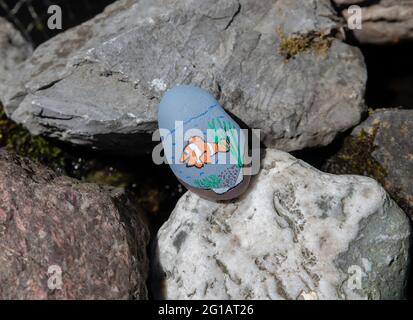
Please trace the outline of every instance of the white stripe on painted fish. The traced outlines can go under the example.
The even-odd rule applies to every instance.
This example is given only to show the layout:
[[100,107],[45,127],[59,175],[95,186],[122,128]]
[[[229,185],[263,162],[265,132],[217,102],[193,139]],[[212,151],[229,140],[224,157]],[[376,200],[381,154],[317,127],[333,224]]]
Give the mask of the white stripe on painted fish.
[[205,142],[202,137],[197,136],[189,138],[187,146],[184,149],[182,155],[180,159],[181,162],[186,162],[188,167],[196,166],[198,168],[202,168],[206,164],[211,163],[211,157],[215,154],[219,152],[224,152],[224,153],[229,151],[229,146],[226,140],[223,139],[217,143]]

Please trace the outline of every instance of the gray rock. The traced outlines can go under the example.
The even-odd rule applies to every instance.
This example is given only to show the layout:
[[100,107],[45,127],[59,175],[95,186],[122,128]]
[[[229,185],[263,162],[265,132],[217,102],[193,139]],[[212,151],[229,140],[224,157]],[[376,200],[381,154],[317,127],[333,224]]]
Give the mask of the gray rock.
[[55,176],[51,171],[0,149],[0,299],[147,299],[146,279],[148,272],[148,260],[146,254],[146,246],[149,240],[149,232],[141,217],[142,213],[129,199],[127,195],[120,191],[103,189],[93,184],[80,183],[66,177]]
[[[9,86],[9,82],[11,77],[17,69],[17,66],[30,56],[32,52],[32,47],[30,43],[28,43],[14,27],[13,25],[0,16],[0,93],[5,91]],[[2,97],[0,95],[0,102]]]
[[179,299],[399,299],[404,297],[406,284],[410,238],[409,220],[404,213],[389,197],[380,185],[372,179],[359,176],[337,176],[321,172],[283,152],[268,149],[260,173],[252,183],[251,189],[238,200],[226,203],[214,203],[206,201],[189,192],[181,198],[171,216],[158,232],[154,259],[157,272],[157,284],[155,288],[158,298]]
[[412,138],[413,130],[413,110],[382,109],[376,111],[372,114],[362,123],[353,130],[350,137],[346,138],[342,147],[338,152],[327,161],[323,169],[331,173],[346,174],[360,174],[369,176],[379,181],[403,210],[413,219],[413,142]]
[[379,44],[390,44],[409,41],[413,41],[413,0],[383,0],[375,1],[353,0],[333,0],[339,7],[344,17],[348,20],[351,15],[348,11],[348,7],[352,5],[357,5],[361,6],[363,23],[361,30],[353,30],[353,34],[358,41],[362,43]]
[[[328,0],[301,1],[297,0],[222,0],[182,0],[178,1],[140,0],[136,1],[118,1],[92,20],[59,35],[38,47],[31,58],[22,66],[18,77],[3,94],[5,108],[11,118],[27,127],[32,133],[45,135],[78,144],[87,144],[98,148],[128,153],[138,153],[147,149],[151,134],[157,127],[156,115],[160,97],[167,88],[180,83],[199,85],[219,98],[224,107],[251,127],[262,129],[262,139],[267,145],[289,150],[328,144],[336,135],[359,122],[361,113],[365,108],[363,100],[367,72],[360,51],[332,37],[341,27]],[[300,36],[326,45],[323,54],[310,46],[287,61],[280,51],[280,37],[276,30],[283,30],[287,40],[294,41],[290,36]]]

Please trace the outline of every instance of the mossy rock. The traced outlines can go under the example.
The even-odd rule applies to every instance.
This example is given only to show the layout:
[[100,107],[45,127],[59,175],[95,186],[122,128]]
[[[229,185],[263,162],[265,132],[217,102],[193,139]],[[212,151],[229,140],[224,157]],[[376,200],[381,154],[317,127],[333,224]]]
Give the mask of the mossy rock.
[[381,183],[402,209],[413,219],[413,142],[412,138],[413,130],[413,110],[383,109],[382,110],[370,111],[368,119],[354,129],[349,137],[345,138],[341,149],[327,161],[323,168],[325,171],[336,174],[353,174],[369,176]]
[[330,159],[328,160],[326,168],[328,171],[337,174],[353,174],[369,176],[374,178],[380,182],[383,182],[387,175],[386,171],[383,167],[372,155],[373,151],[377,148],[374,144],[374,140],[379,126],[375,126],[368,131],[362,129],[357,133],[346,138],[340,151]]
[[40,163],[47,164],[49,168],[56,169],[63,168],[65,164],[65,160],[63,152],[60,148],[54,145],[49,141],[42,137],[33,135],[20,125],[19,125],[8,119],[0,103],[0,147],[5,147],[6,149],[14,151],[18,154]]
[[300,34],[296,34],[288,36],[285,35],[282,29],[277,29],[277,34],[279,38],[280,42],[279,49],[279,53],[285,57],[286,61],[300,54],[310,50],[314,50],[318,54],[326,56],[331,46],[333,41],[332,37],[324,33],[320,32],[314,32],[302,35]]

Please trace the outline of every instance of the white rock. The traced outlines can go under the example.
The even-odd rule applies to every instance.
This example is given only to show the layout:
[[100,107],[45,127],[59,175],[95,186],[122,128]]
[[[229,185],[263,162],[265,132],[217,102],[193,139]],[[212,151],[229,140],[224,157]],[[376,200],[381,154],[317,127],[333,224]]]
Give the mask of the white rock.
[[215,203],[204,200],[189,191],[180,199],[170,218],[159,230],[155,255],[157,274],[155,291],[160,298],[175,299],[360,299],[403,298],[405,289],[410,230],[409,222],[403,211],[391,200],[379,184],[370,178],[355,176],[338,176],[323,173],[283,152],[268,149],[260,173],[252,182],[250,189],[241,199],[228,203]]

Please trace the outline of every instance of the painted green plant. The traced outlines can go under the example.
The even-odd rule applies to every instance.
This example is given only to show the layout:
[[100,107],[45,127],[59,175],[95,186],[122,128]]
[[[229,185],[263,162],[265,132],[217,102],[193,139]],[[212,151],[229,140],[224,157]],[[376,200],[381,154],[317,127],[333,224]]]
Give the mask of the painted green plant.
[[239,144],[240,137],[238,136],[237,129],[234,123],[228,120],[221,121],[218,117],[208,122],[208,129],[213,130],[213,134],[214,142],[217,143],[223,139],[224,139],[228,142],[230,152],[237,161],[237,166],[242,169],[243,166],[243,155],[241,154],[240,143]]
[[215,175],[210,175],[206,177],[199,179],[195,179],[194,182],[195,183],[197,187],[209,189],[218,188],[222,180],[222,179]]

